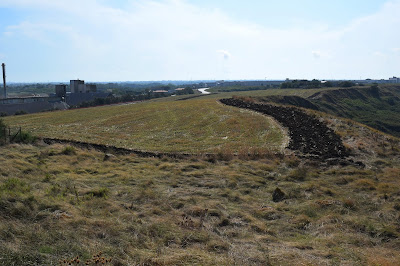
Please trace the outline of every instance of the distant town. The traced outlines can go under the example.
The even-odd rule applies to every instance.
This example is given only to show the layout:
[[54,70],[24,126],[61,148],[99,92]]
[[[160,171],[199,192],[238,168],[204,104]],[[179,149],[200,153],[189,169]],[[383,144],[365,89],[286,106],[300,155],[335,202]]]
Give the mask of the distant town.
[[292,79],[278,80],[225,80],[211,81],[207,80],[193,81],[189,81],[115,82],[108,83],[104,82],[91,83],[87,83],[83,80],[70,80],[69,84],[49,83],[9,83],[7,86],[5,64],[2,64],[3,80],[2,90],[0,94],[0,115],[5,116],[10,115],[32,113],[55,110],[65,110],[70,108],[94,106],[98,105],[125,102],[145,100],[154,98],[187,94],[207,94],[207,89],[218,87],[224,92],[224,88],[237,87],[237,91],[244,90],[252,90],[274,88],[302,88],[327,87],[355,85],[400,83],[400,78],[395,76],[387,79],[343,80],[311,80],[313,81]]

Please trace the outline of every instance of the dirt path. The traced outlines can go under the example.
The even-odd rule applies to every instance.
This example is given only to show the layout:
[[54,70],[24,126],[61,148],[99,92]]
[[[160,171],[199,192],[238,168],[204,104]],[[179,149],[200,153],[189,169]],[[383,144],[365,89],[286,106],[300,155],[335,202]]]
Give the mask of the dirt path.
[[339,136],[330,129],[324,123],[319,121],[316,117],[311,116],[303,112],[297,108],[291,107],[277,106],[265,104],[259,104],[241,101],[241,100],[231,98],[229,99],[220,99],[221,103],[232,106],[253,110],[273,117],[285,127],[289,130],[290,141],[288,147],[289,149],[301,152],[301,153],[317,157],[319,159],[341,159],[347,157],[350,153],[344,146]]

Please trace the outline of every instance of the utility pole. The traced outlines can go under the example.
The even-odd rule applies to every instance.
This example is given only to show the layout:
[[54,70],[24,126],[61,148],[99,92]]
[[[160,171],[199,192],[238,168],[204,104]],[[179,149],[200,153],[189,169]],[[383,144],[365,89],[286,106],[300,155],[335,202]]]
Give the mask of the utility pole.
[[3,78],[4,94],[4,99],[8,98],[7,97],[6,84],[6,78],[5,65],[6,64],[2,63],[2,68]]

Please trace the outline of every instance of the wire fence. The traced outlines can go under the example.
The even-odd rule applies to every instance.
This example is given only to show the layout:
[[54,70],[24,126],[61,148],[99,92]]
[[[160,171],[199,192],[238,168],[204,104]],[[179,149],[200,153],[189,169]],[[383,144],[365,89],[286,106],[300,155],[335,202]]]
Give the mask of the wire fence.
[[22,133],[21,127],[16,128],[8,127],[1,127],[0,130],[0,143],[7,144],[5,143],[10,143],[14,142],[17,138],[21,136],[21,131]]

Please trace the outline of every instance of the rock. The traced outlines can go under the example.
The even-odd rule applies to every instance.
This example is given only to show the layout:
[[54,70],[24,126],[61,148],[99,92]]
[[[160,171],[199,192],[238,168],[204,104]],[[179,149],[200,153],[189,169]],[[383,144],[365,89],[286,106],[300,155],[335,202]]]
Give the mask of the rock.
[[230,225],[230,221],[226,218],[222,219],[222,221],[218,224],[221,228],[222,227]]
[[103,161],[107,161],[111,159],[117,157],[115,155],[111,154],[105,154],[104,159],[103,157]]
[[286,196],[284,192],[281,189],[277,188],[276,188],[273,193],[272,195],[272,199],[274,202],[278,202],[283,201],[281,200],[285,199],[285,195]]
[[59,219],[72,218],[72,215],[66,212],[59,210],[57,210],[52,213],[54,219]]

